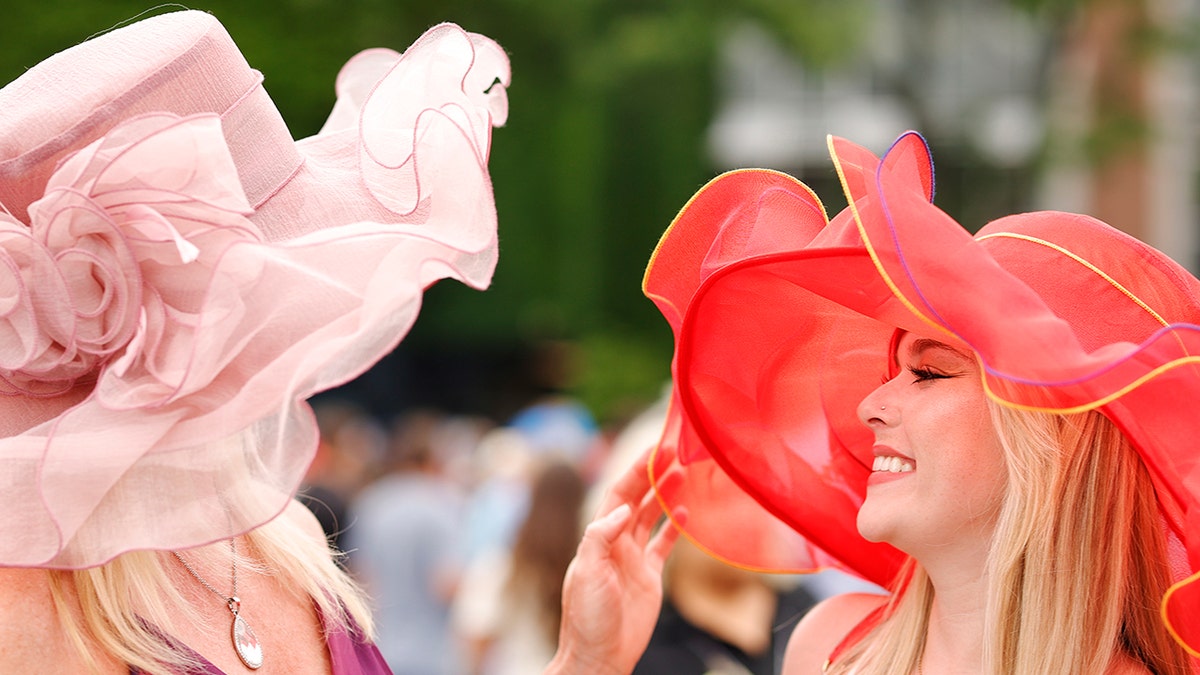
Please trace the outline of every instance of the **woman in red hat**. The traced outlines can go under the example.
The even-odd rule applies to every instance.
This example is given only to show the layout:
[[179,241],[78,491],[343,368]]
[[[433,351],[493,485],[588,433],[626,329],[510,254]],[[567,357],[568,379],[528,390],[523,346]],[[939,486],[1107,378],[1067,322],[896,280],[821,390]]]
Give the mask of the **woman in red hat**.
[[[648,535],[656,499],[681,531],[720,559],[755,569],[795,573],[833,566],[885,587],[889,594],[838,596],[815,608],[796,629],[789,644],[784,675],[812,673],[1195,673],[1200,644],[1200,454],[1192,451],[1200,424],[1190,405],[1200,396],[1200,282],[1165,255],[1087,216],[1053,212],[1019,214],[994,221],[973,236],[933,205],[933,166],[921,137],[903,135],[882,159],[842,139],[830,138],[830,149],[850,205],[830,222],[814,193],[790,177],[770,171],[736,171],[713,180],[687,204],[664,236],[647,270],[644,288],[672,326],[676,339],[672,412],[644,480],[631,474],[581,547],[568,606],[585,604],[607,573],[647,584],[673,534]],[[560,651],[560,673],[581,661],[609,664],[598,672],[625,672],[640,642],[627,635],[657,609],[648,602],[623,615],[624,641],[578,615]]]

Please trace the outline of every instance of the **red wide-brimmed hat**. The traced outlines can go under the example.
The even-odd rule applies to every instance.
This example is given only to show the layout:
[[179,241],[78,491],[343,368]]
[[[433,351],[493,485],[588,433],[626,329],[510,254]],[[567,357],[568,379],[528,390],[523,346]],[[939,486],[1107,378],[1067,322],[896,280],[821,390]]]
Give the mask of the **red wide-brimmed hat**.
[[0,90],[0,406],[0,473],[6,510],[0,525],[0,565],[78,568],[100,564],[127,550],[193,547],[249,530],[281,512],[298,486],[317,446],[317,428],[305,398],[357,376],[393,348],[415,320],[424,287],[448,276],[480,289],[489,283],[496,259],[496,216],[487,165],[492,129],[507,117],[508,58],[495,42],[448,24],[433,27],[403,54],[384,49],[367,50],[349,61],[336,79],[337,104],[320,134],[295,142],[261,82],[217,20],[203,12],[187,11],[156,16],[96,37],[43,61]]
[[1091,217],[1058,212],[1025,213],[993,221],[973,236],[933,204],[933,166],[923,138],[909,132],[881,158],[843,139],[830,138],[830,150],[850,205],[830,222],[815,194],[790,176],[765,170],[739,170],[718,177],[695,194],[664,235],[647,269],[643,287],[675,332],[674,394],[662,444],[678,453],[671,470],[683,470],[683,486],[659,491],[667,510],[687,506],[686,534],[725,561],[760,570],[799,572],[832,565],[884,586],[892,584],[906,556],[888,545],[866,542],[854,524],[872,466],[872,434],[857,418],[856,408],[889,371],[889,340],[898,328],[968,348],[978,357],[988,395],[1006,406],[1059,413],[1100,410],[1133,442],[1154,480],[1177,582],[1162,603],[1167,626],[1194,652],[1200,645],[1200,592],[1193,583],[1200,565],[1200,455],[1193,448],[1200,424],[1190,405],[1200,399],[1200,281],[1159,251]]

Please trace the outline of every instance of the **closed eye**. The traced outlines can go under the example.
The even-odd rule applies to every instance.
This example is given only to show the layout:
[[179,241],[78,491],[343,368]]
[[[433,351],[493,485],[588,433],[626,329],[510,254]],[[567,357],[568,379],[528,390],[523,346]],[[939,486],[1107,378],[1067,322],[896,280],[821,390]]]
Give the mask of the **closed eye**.
[[946,379],[953,376],[926,368],[916,367],[910,367],[909,371],[913,374],[915,378],[914,382],[929,381],[939,379]]

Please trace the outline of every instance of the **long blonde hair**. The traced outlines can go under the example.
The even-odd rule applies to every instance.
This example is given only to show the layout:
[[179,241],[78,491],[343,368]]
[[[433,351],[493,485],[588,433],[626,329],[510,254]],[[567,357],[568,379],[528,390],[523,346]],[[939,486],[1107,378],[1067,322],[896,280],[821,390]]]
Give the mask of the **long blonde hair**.
[[[1045,672],[1086,675],[1108,672],[1118,654],[1123,653],[1159,675],[1192,673],[1189,656],[1168,634],[1159,617],[1158,602],[1171,583],[1163,527],[1149,473],[1129,441],[1098,411],[1066,416],[1018,411],[990,402],[991,414],[1007,459],[1008,485],[986,565],[988,587],[983,672],[993,675]],[[894,598],[886,619],[831,667],[829,673],[911,673],[920,661],[934,589],[920,565],[913,565],[905,588]]]
[[[169,552],[137,551],[125,554],[102,566],[80,570],[51,572],[51,591],[64,633],[92,670],[106,655],[151,675],[185,672],[199,664],[167,643],[156,627],[169,626],[181,616],[194,621],[201,620],[170,579],[169,567],[177,564]],[[281,516],[245,535],[252,552],[239,553],[238,566],[274,575],[285,588],[292,590],[297,597],[312,601],[320,610],[327,629],[353,632],[369,640],[373,635],[373,625],[363,592],[335,562],[331,550],[290,518]],[[194,559],[202,554],[203,548],[188,553]]]

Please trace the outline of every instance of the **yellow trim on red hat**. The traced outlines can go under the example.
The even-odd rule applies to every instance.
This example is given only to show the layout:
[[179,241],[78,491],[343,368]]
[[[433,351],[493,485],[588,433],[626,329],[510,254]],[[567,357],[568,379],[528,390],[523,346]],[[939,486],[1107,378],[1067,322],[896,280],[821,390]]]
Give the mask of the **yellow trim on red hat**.
[[1170,324],[1147,304],[1129,290],[1098,267],[1074,253],[1054,243],[1032,236],[1008,232],[997,232],[978,237],[975,241],[982,241],[993,238],[1002,237],[1023,240],[1050,248],[1074,260],[1087,268],[1102,278],[1144,310],[1163,326]]
[[856,201],[848,186],[841,160],[834,146],[834,137],[831,133],[827,138],[827,145],[835,168],[847,199],[848,206],[854,217],[855,224],[868,254],[881,278],[891,291],[894,296],[913,314],[928,324],[947,334],[954,335],[949,329],[923,313],[902,293],[885,269],[869,238],[857,207]]
[[1179,644],[1193,657],[1200,657],[1200,651],[1198,651],[1189,644],[1177,632],[1168,617],[1167,605],[1170,598],[1177,590],[1200,579],[1200,572],[1198,572],[1172,585],[1165,593],[1160,603],[1160,613],[1163,623],[1172,637]]

